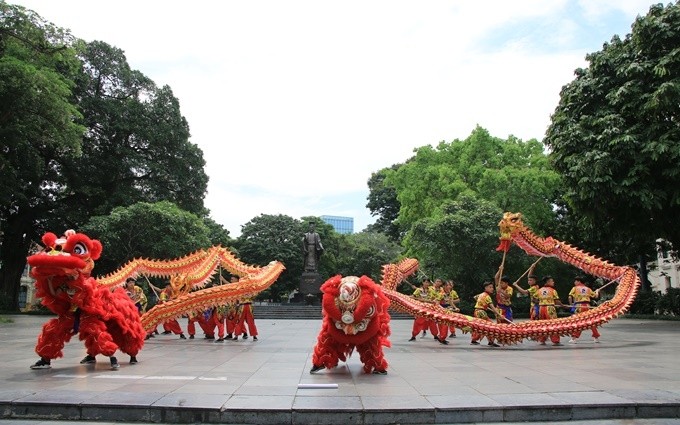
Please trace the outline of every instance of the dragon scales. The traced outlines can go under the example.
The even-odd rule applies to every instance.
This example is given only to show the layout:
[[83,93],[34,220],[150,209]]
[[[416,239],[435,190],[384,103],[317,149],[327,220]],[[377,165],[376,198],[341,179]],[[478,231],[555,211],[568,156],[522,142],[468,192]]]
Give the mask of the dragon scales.
[[623,266],[617,266],[551,237],[541,238],[524,225],[520,213],[505,213],[499,225],[503,236],[511,240],[529,255],[544,257],[553,257],[580,269],[589,274],[612,281],[618,281],[616,292],[612,298],[589,310],[569,317],[548,320],[516,322],[509,324],[498,324],[447,310],[437,305],[421,302],[396,291],[397,286],[403,279],[416,271],[419,263],[414,259],[406,259],[397,264],[384,265],[381,283],[385,294],[390,299],[392,308],[418,317],[422,317],[459,328],[465,331],[475,331],[483,335],[495,338],[501,344],[514,344],[526,339],[535,339],[552,335],[567,336],[577,331],[589,329],[594,326],[599,326],[626,312],[635,298],[640,286],[640,280],[634,268]]
[[[281,262],[273,261],[263,267],[245,264],[226,248],[219,246],[214,246],[208,249],[199,250],[186,256],[170,260],[160,260],[139,258],[132,260],[115,272],[97,279],[98,284],[112,289],[123,285],[127,278],[141,275],[168,278],[179,297],[155,306],[141,316],[141,322],[144,329],[148,332],[158,324],[191,312],[197,311],[201,312],[206,309],[256,295],[271,286],[278,278],[285,268]],[[206,283],[210,281],[217,272],[219,267],[239,277],[239,282],[205,288]]]

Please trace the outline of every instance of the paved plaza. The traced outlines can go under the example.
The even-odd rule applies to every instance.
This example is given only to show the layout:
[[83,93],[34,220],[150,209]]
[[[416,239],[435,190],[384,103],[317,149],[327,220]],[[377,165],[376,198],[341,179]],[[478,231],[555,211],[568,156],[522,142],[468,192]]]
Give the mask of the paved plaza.
[[1,424],[25,425],[44,424],[46,420],[104,422],[267,424],[428,424],[573,421],[577,423],[630,424],[680,424],[680,322],[616,319],[601,328],[601,343],[595,344],[586,331],[578,344],[540,346],[533,341],[502,348],[470,345],[470,336],[459,334],[449,345],[440,345],[430,336],[410,342],[412,320],[392,320],[392,347],[385,349],[389,367],[387,376],[364,374],[357,354],[335,369],[310,375],[311,353],[322,322],[314,320],[257,320],[259,340],[212,342],[199,337],[186,341],[172,335],[160,335],[146,342],[136,365],[129,365],[127,356],[119,353],[120,369],[111,371],[107,357],[100,357],[97,365],[80,365],[86,350],[81,342],[73,339],[64,349],[64,357],[53,361],[51,370],[28,369],[37,359],[34,348],[40,328],[49,316],[2,316],[14,322],[0,324],[0,383]]

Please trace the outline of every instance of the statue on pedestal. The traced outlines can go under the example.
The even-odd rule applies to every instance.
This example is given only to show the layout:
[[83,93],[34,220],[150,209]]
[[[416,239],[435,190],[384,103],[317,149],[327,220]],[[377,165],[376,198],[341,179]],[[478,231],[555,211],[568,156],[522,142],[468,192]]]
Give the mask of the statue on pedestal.
[[304,272],[317,272],[319,260],[324,250],[319,234],[315,230],[314,223],[309,223],[309,231],[304,235],[303,240],[304,264]]
[[324,249],[319,234],[315,231],[315,227],[314,223],[309,223],[309,230],[304,236],[302,242],[304,258],[304,264],[303,271],[300,282],[300,294],[306,304],[316,304],[320,302],[320,297],[321,293],[320,288],[322,281],[321,275],[318,272],[319,261]]

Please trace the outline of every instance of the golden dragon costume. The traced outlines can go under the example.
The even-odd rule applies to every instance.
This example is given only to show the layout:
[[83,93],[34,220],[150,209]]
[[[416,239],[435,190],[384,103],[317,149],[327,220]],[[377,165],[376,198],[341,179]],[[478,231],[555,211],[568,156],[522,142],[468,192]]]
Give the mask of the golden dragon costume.
[[[155,306],[141,316],[141,324],[147,332],[155,328],[158,324],[177,317],[197,311],[201,312],[209,308],[234,302],[240,299],[253,297],[269,287],[276,281],[285,268],[281,262],[273,261],[263,267],[245,264],[226,248],[217,245],[205,250],[200,250],[181,258],[168,260],[134,259],[115,272],[97,279],[98,284],[111,288],[122,286],[127,278],[140,275],[167,278],[178,296],[171,300]],[[201,289],[209,282],[220,267],[240,278],[238,282]]]
[[580,269],[586,273],[612,281],[618,281],[616,292],[612,298],[589,310],[570,317],[536,321],[515,322],[511,325],[494,323],[447,310],[440,306],[421,302],[396,291],[397,286],[403,279],[416,271],[418,266],[417,260],[407,259],[397,264],[383,265],[383,276],[381,282],[385,296],[390,299],[392,308],[412,315],[429,319],[465,330],[472,330],[495,339],[501,344],[511,344],[520,342],[525,339],[537,339],[551,335],[568,336],[575,332],[597,327],[626,312],[635,298],[640,286],[640,280],[635,270],[631,267],[614,265],[568,244],[550,237],[543,238],[536,235],[523,224],[521,213],[505,213],[499,225],[501,232],[501,240],[512,241],[530,256],[553,257]]

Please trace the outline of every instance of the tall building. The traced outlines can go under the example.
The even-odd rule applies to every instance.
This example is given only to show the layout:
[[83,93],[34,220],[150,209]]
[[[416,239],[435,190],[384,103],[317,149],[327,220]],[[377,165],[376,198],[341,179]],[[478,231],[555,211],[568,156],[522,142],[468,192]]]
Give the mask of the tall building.
[[349,234],[353,233],[353,217],[346,217],[326,215],[322,215],[320,218],[326,223],[331,225],[334,227],[335,231],[341,234]]

